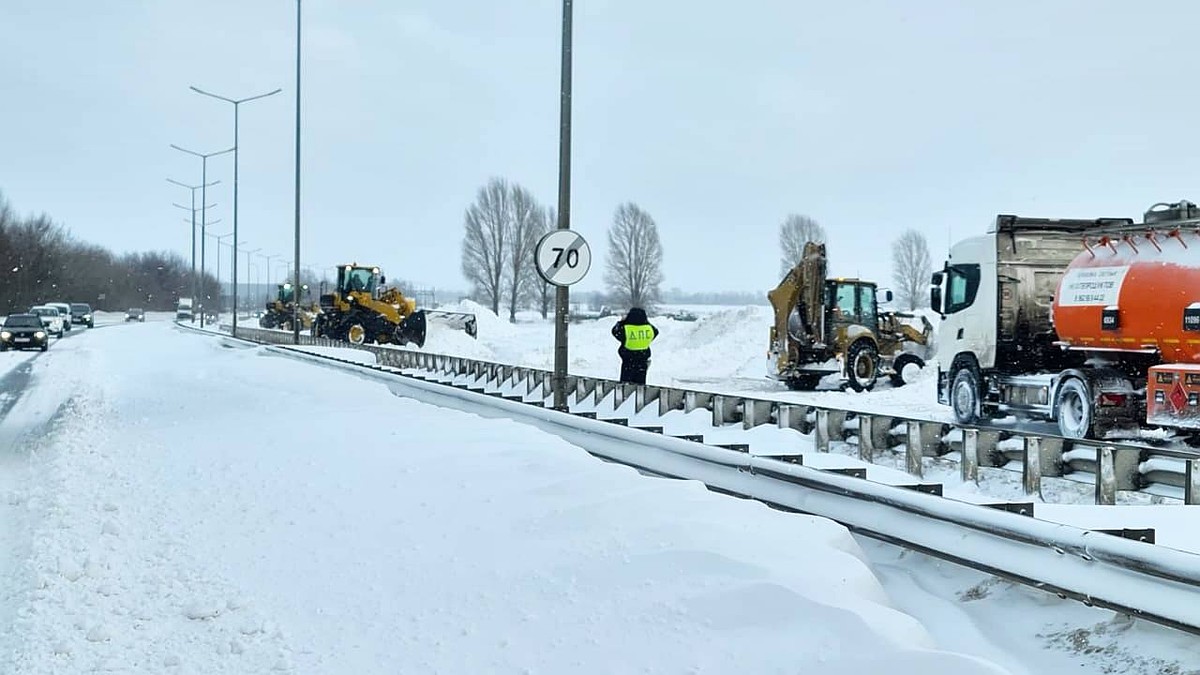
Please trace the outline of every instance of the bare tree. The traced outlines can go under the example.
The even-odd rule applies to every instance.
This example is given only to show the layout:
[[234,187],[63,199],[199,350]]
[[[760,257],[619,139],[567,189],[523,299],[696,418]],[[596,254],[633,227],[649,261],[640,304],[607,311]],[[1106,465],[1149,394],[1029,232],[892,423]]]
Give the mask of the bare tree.
[[933,265],[928,248],[926,237],[917,230],[909,229],[902,233],[893,246],[893,279],[897,287],[896,294],[899,305],[912,311],[922,304],[931,275]]
[[661,269],[663,253],[655,221],[634,203],[626,203],[618,207],[614,215],[614,220],[608,234],[608,256],[605,280],[613,300],[628,307],[641,307],[649,309],[658,301],[663,277]]
[[510,185],[509,203],[511,210],[509,241],[508,271],[506,281],[509,316],[510,322],[515,322],[517,309],[525,304],[533,297],[539,277],[536,271],[534,252],[539,238],[544,228],[544,211],[530,192],[522,186]]
[[[536,260],[534,260],[535,287],[537,292],[535,302],[539,303],[540,310],[543,320],[547,319],[552,298],[556,297],[556,287],[543,279],[536,271]],[[539,238],[555,227],[557,221],[555,209],[549,208],[542,211],[543,219],[542,226]]]
[[492,178],[485,186],[479,189],[475,202],[465,212],[465,234],[463,242],[461,267],[463,275],[473,286],[472,292],[475,299],[491,307],[492,311],[498,314],[502,296],[506,262],[510,253],[506,244],[512,212],[510,201],[510,188],[508,182],[499,178]]
[[805,242],[825,243],[826,239],[825,229],[816,221],[808,216],[796,214],[789,214],[780,226],[779,240],[781,249],[781,275],[785,275],[802,260]]

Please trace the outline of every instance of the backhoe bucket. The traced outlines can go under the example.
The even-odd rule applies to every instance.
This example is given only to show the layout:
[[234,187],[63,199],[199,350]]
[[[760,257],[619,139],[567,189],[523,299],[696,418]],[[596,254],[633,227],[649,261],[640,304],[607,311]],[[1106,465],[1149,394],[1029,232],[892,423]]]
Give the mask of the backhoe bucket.
[[401,345],[406,345],[410,343],[414,343],[419,347],[423,347],[426,337],[426,329],[427,325],[425,311],[417,311],[407,317],[396,327],[394,335],[396,344]]

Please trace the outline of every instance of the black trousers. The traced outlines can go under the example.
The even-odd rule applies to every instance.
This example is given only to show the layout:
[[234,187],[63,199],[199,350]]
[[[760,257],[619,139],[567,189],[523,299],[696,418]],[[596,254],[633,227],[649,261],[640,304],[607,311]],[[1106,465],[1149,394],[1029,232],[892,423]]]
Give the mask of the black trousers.
[[624,383],[645,384],[650,360],[648,356],[644,356],[635,352],[625,352],[621,354],[622,362],[620,381]]

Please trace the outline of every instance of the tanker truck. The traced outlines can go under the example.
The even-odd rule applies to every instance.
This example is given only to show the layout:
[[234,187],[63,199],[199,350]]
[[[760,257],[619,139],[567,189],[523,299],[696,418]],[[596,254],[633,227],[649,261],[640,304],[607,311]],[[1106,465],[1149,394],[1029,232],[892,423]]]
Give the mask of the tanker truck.
[[957,422],[967,424],[1008,415],[1054,421],[1064,437],[1100,439],[1114,431],[1142,425],[1200,432],[1200,210],[1189,201],[1151,206],[1139,224],[1128,218],[1054,219],[999,215],[987,234],[955,243],[942,270],[932,274],[931,307],[943,317],[937,357],[939,403],[950,406]]

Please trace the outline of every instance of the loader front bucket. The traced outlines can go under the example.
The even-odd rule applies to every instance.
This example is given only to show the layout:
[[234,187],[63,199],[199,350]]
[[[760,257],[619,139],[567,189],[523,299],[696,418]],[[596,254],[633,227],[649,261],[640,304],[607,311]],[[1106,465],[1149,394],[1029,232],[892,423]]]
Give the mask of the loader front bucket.
[[444,311],[440,310],[425,310],[429,321],[435,322],[440,325],[444,325],[455,330],[462,330],[472,337],[477,339],[477,321],[476,317],[473,313]]
[[419,347],[423,347],[426,337],[426,329],[427,325],[425,312],[418,310],[402,320],[395,330],[394,337],[395,343],[402,346],[413,342]]

